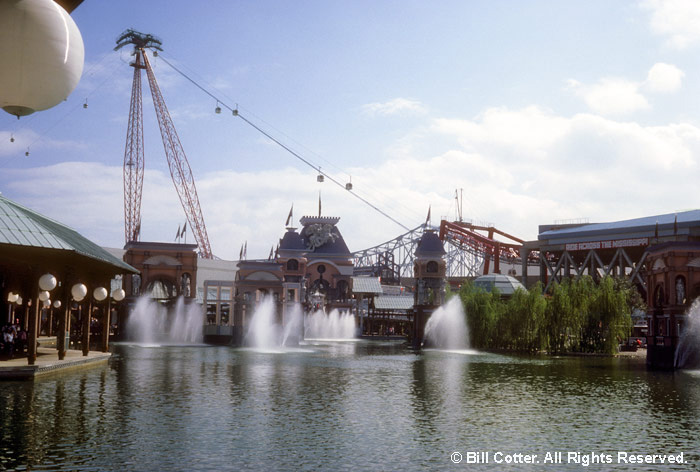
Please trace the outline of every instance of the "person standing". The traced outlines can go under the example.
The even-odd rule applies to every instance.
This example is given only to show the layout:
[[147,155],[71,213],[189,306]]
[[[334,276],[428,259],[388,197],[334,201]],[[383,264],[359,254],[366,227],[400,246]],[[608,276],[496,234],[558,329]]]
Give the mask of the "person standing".
[[11,360],[13,358],[14,342],[14,330],[12,326],[7,326],[5,330],[4,337],[5,347],[8,355]]

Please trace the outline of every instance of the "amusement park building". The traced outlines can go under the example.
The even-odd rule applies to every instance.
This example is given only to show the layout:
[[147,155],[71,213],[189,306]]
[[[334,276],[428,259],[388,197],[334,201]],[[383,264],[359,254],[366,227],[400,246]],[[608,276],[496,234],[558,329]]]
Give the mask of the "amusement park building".
[[578,277],[585,274],[597,278],[608,275],[629,277],[646,299],[648,308],[647,361],[652,367],[673,368],[673,358],[677,344],[687,321],[687,312],[693,300],[700,296],[700,209],[608,223],[549,226],[540,226],[540,233],[537,241],[525,245],[526,251],[539,250],[540,277],[545,286],[568,277]]
[[204,280],[204,304],[206,308],[206,318],[204,330],[205,341],[214,342],[240,342],[245,327],[256,305],[265,297],[271,297],[277,305],[279,321],[282,325],[295,304],[301,304],[307,311],[323,305],[329,309],[336,308],[350,310],[351,306],[353,266],[352,256],[337,226],[340,217],[305,216],[300,219],[301,230],[289,227],[279,242],[276,252],[267,260],[242,260],[238,262],[235,280],[231,282]]

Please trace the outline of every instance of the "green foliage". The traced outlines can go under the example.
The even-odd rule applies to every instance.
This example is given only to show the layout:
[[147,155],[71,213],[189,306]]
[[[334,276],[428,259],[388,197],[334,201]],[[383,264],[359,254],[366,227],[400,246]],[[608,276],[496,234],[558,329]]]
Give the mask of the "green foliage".
[[486,348],[491,346],[496,324],[498,307],[500,303],[500,298],[497,292],[493,293],[489,293],[484,290],[473,286],[472,282],[465,282],[460,289],[460,297],[464,306],[465,311],[469,313],[467,317],[467,324],[470,335],[470,345],[476,348]]
[[552,285],[548,294],[542,294],[542,284],[537,284],[528,291],[518,290],[507,300],[503,300],[497,292],[490,293],[476,287],[469,282],[463,284],[459,293],[466,313],[471,345],[477,348],[491,348],[533,352],[547,351],[552,353],[571,352],[586,352],[615,353],[619,344],[629,335],[632,325],[630,314],[633,306],[637,306],[641,299],[633,285],[627,281],[604,277],[597,285],[591,277],[585,276],[575,280],[566,279],[560,284],[556,283]]

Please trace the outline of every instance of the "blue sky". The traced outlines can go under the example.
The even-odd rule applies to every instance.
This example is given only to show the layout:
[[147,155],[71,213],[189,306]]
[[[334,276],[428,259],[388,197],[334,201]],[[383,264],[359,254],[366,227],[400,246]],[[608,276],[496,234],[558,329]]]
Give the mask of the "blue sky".
[[[455,189],[464,189],[464,218],[491,223],[526,240],[536,238],[538,225],[564,219],[588,218],[591,222],[616,220],[696,208],[700,119],[700,70],[696,61],[700,44],[700,5],[690,1],[438,1],[301,1],[113,2],[87,0],[71,15],[82,32],[86,56],[82,80],[67,101],[54,108],[20,120],[0,114],[0,192],[67,224],[99,243],[111,247],[123,246],[122,167],[132,74],[127,51],[113,52],[116,36],[129,27],[161,38],[165,57],[277,138],[342,182],[351,178],[356,192],[411,229],[424,221],[430,204],[435,225],[441,217],[455,218]],[[316,212],[320,190],[324,214],[342,217],[339,225],[352,251],[379,244],[405,230],[330,183],[317,184],[314,172],[235,116],[213,113],[216,103],[156,57],[153,67],[193,171],[213,251],[219,257],[235,259],[242,243],[248,241],[248,257],[266,257],[283,232],[290,205],[294,204],[296,218]],[[144,185],[142,239],[171,241],[185,218],[170,178],[144,75],[144,125],[147,171]]]

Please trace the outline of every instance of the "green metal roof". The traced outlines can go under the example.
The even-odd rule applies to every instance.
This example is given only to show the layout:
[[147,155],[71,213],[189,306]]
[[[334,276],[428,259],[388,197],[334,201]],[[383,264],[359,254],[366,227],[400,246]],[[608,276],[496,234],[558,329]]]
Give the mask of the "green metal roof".
[[413,309],[414,303],[414,296],[401,296],[381,295],[376,297],[374,301],[375,310],[409,311]]
[[0,244],[4,244],[18,246],[71,251],[83,256],[116,266],[128,272],[138,273],[138,270],[121,260],[115,257],[99,246],[65,225],[40,214],[0,195]]
[[358,294],[382,294],[383,292],[379,277],[354,276],[352,279],[352,292]]

